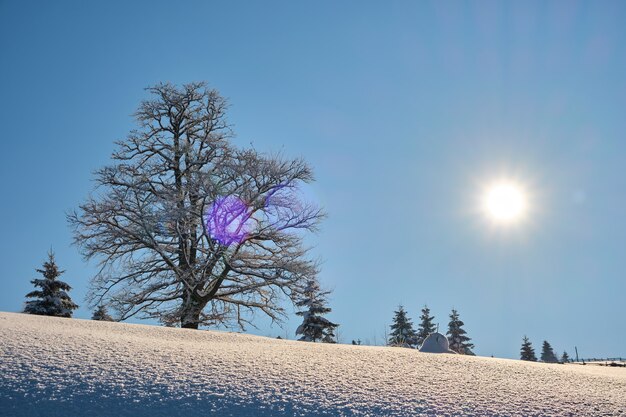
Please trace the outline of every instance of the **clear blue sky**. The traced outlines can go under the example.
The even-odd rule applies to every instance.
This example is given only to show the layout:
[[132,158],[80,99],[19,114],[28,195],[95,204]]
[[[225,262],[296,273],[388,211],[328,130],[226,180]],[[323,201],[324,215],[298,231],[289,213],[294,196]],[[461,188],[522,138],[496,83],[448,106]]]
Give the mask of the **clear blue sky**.
[[[133,128],[132,112],[146,95],[143,88],[160,81],[180,83],[204,79],[230,99],[237,144],[307,158],[318,175],[311,194],[330,214],[321,232],[311,240],[324,263],[320,279],[332,290],[333,319],[341,324],[340,337],[380,343],[397,305],[403,303],[415,322],[425,302],[443,327],[452,306],[458,308],[479,354],[517,358],[522,336],[527,333],[538,349],[545,338],[560,352],[578,347],[583,356],[626,356],[625,296],[626,258],[626,2],[360,2],[121,2],[40,2],[0,0],[0,117],[3,238],[0,242],[0,310],[18,311],[48,249],[53,247],[80,304],[95,266],[84,262],[72,243],[64,212],[77,206],[93,187],[91,171],[107,163],[114,142]],[[503,175],[523,182],[531,196],[531,211],[525,222],[514,228],[494,230],[476,209],[482,185]],[[258,334],[275,336],[286,332],[259,320]],[[285,326],[291,338],[299,320],[294,317]],[[76,317],[89,318],[91,312],[81,306]]]

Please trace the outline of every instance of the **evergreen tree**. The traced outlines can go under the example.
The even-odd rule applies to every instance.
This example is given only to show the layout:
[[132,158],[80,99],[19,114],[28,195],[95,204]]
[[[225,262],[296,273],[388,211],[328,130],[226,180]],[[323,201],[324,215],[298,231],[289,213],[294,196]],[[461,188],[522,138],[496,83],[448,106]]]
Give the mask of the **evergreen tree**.
[[447,332],[449,343],[449,349],[461,354],[474,355],[474,354],[471,350],[474,346],[473,344],[468,342],[472,339],[466,336],[466,331],[462,327],[464,326],[464,322],[460,320],[458,312],[453,308],[450,317],[450,321],[448,325],[448,332]]
[[302,335],[299,341],[309,341],[314,342],[319,341],[326,342],[335,341],[334,329],[339,325],[334,323],[321,316],[328,313],[332,310],[326,306],[327,301],[326,296],[331,292],[321,290],[319,284],[316,279],[309,279],[303,291],[303,296],[296,304],[297,307],[303,307],[307,309],[296,313],[296,314],[303,317],[303,321],[296,331],[296,335]]
[[101,304],[97,308],[94,312],[92,318],[92,320],[101,321],[114,321],[113,319],[108,313],[105,306]]
[[388,344],[392,346],[413,346],[416,342],[416,334],[412,322],[408,316],[402,305],[400,305],[397,311],[394,312],[394,316],[390,334]]
[[561,360],[562,363],[566,363],[569,362],[569,356],[565,350],[562,355]]
[[36,271],[42,274],[45,279],[34,279],[30,281],[34,286],[42,289],[30,292],[25,296],[28,298],[34,298],[34,300],[26,301],[24,311],[25,313],[32,314],[72,318],[73,311],[79,307],[71,299],[67,292],[72,288],[66,283],[57,279],[66,271],[60,271],[56,265],[53,252],[51,250],[48,254],[48,259],[43,265],[43,269],[37,269]]
[[542,346],[541,361],[548,363],[554,363],[558,362],[558,359],[555,354],[552,347],[551,346],[548,342],[544,340]]
[[417,334],[417,338],[416,343],[419,347],[431,333],[434,333],[436,328],[433,322],[435,316],[430,316],[430,309],[426,305],[421,311],[422,313],[420,317],[420,323],[418,327]]
[[527,336],[524,336],[522,345],[520,358],[521,360],[530,361],[537,361],[533,347]]

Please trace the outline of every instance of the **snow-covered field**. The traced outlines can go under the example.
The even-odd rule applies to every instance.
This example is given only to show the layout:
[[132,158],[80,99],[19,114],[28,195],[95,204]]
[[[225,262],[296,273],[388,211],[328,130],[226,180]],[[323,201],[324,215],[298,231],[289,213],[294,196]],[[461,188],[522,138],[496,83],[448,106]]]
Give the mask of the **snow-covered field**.
[[489,416],[626,416],[626,369],[573,365],[555,365],[489,358],[431,354],[400,348],[315,344],[228,333],[0,313],[0,415],[5,416],[237,416],[310,416],[317,415],[346,416],[453,416],[466,415]]

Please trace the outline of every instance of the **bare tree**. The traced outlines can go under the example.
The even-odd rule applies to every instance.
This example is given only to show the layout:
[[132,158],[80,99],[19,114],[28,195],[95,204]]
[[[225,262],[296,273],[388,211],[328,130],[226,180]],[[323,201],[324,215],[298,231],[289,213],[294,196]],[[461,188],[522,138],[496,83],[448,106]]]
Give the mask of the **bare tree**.
[[253,149],[238,149],[231,144],[232,132],[226,118],[227,103],[219,94],[202,83],[187,84],[179,88],[168,83],[148,88],[153,97],[141,103],[135,115],[139,127],[117,144],[117,149],[112,155],[112,164],[96,171],[96,190],[79,209],[68,214],[68,220],[74,231],[74,240],[87,259],[96,258],[100,264],[99,273],[92,279],[89,297],[92,306],[104,302],[116,311],[121,320],[131,317],[156,318],[169,325],[177,323],[186,328],[196,328],[200,325],[237,324],[242,327],[249,322],[249,312],[261,311],[273,320],[279,320],[285,314],[280,302],[285,296],[293,300],[297,298],[306,282],[318,272],[317,264],[310,257],[302,241],[306,232],[315,231],[324,215],[320,208],[301,199],[298,185],[313,181],[312,171],[304,160],[260,153]]

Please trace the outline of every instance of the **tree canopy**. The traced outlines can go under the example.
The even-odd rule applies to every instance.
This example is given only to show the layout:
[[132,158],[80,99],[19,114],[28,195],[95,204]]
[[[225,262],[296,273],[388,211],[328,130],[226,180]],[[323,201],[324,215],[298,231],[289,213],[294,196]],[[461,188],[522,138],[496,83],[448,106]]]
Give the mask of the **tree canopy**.
[[96,171],[96,190],[78,209],[67,216],[76,242],[87,259],[98,259],[100,269],[91,282],[89,300],[94,306],[104,302],[116,311],[121,320],[134,316],[159,319],[166,324],[196,329],[200,325],[222,324],[243,326],[250,321],[246,312],[260,311],[276,321],[284,317],[283,296],[296,301],[307,279],[317,276],[318,267],[303,242],[306,232],[315,232],[324,214],[320,208],[302,198],[299,187],[314,180],[312,170],[304,160],[260,153],[254,149],[241,149],[231,143],[233,133],[226,117],[227,102],[216,90],[210,89],[203,83],[192,83],[179,87],[166,83],[147,88],[152,98],[143,101],[134,115],[138,125],[125,139],[118,141],[111,164]]

